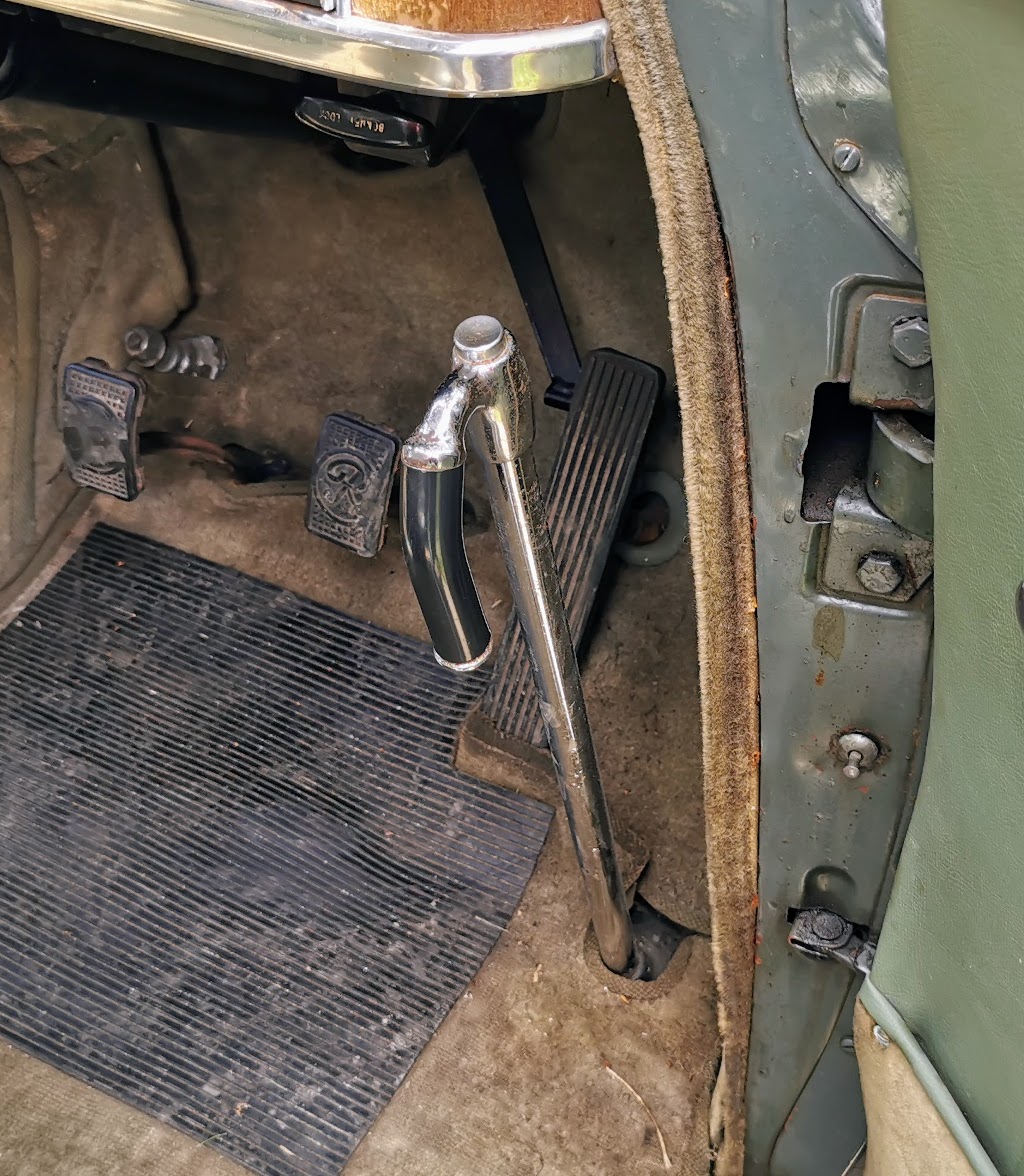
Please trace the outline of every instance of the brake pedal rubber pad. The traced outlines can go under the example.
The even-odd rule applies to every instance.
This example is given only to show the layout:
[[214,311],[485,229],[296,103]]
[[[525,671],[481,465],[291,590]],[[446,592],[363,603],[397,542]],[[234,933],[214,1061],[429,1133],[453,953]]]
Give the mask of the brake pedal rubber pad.
[[394,430],[372,424],[353,414],[333,413],[325,419],[318,442],[311,477],[305,524],[310,532],[333,542],[362,557],[374,557],[383,546],[388,505],[399,457],[401,438]]
[[100,360],[88,359],[84,362],[68,364],[64,371],[59,409],[59,421],[64,440],[66,467],[73,481],[78,485],[128,501],[134,500],[145,487],[139,445],[138,422],[146,391],[145,381],[135,373],[112,370]]

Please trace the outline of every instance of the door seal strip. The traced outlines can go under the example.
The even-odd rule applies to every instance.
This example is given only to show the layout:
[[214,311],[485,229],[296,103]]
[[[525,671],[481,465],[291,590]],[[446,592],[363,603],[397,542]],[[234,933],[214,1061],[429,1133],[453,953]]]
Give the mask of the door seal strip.
[[933,1064],[899,1012],[867,976],[860,991],[859,998],[866,1009],[904,1054],[939,1114],[979,1176],[999,1176],[998,1170],[986,1151]]

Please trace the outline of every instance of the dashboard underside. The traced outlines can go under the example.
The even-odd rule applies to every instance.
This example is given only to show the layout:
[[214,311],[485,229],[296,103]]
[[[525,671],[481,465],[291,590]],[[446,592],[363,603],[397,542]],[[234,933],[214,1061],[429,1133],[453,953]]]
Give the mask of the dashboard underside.
[[578,0],[554,13],[551,4],[507,8],[491,5],[475,14],[470,5],[430,6],[426,13],[413,2],[407,13],[400,4],[371,0],[359,10],[348,0],[324,0],[322,5],[284,3],[279,0],[45,0],[29,0],[29,7],[49,10],[68,22],[85,21],[288,67],[395,90],[441,96],[496,97],[564,90],[612,75],[615,67],[608,27],[596,6],[589,12],[589,0]]

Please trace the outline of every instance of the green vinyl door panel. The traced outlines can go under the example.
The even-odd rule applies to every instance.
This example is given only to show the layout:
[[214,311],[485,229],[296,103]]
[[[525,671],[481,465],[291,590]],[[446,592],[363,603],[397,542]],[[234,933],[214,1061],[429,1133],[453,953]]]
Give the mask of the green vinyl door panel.
[[933,716],[923,780],[904,848],[871,979],[910,1026],[1001,1173],[1024,1173],[1024,640],[1014,606],[1024,572],[1024,0],[885,0],[889,62],[925,277],[936,379],[935,544],[935,666]]

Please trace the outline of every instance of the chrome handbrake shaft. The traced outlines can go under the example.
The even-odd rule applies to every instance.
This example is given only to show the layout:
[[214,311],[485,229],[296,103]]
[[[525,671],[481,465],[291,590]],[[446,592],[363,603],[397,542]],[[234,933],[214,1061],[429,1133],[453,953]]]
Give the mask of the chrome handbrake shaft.
[[462,489],[467,437],[483,462],[488,492],[517,612],[529,650],[542,715],[581,871],[600,953],[608,969],[621,974],[639,967],[604,789],[601,782],[577,661],[567,621],[533,454],[534,420],[529,374],[514,337],[493,317],[477,316],[461,322],[454,335],[453,372],[440,386],[421,424],[402,447],[402,521],[406,561],[439,661],[456,669],[474,669],[488,656],[491,636],[467,562],[462,535]]

